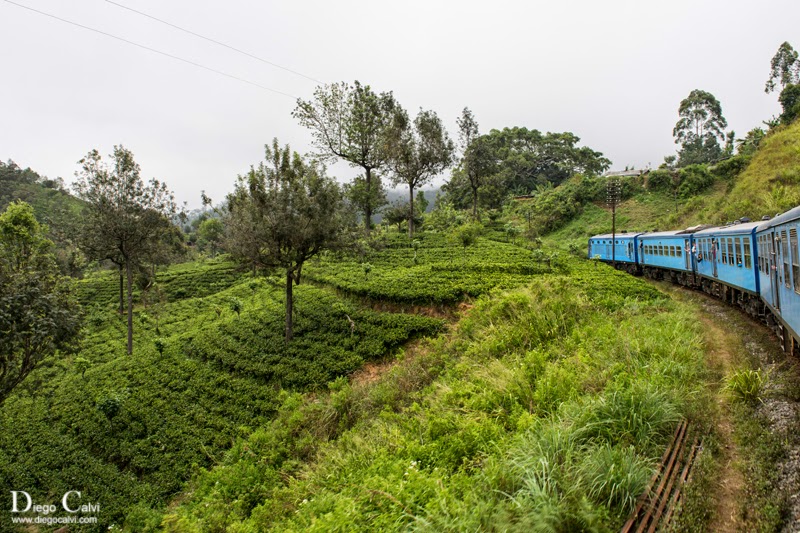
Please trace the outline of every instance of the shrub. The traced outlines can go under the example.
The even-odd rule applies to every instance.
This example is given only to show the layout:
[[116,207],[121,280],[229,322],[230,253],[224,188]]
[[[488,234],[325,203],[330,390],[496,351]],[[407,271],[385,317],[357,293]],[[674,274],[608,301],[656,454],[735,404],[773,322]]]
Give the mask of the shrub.
[[85,373],[91,366],[91,362],[89,359],[82,357],[76,357],[74,361],[74,366],[76,370],[81,373],[81,377],[85,377]]
[[714,177],[709,171],[707,166],[702,164],[689,165],[679,170],[679,174],[680,184],[678,188],[679,195],[684,198],[690,197],[698,194],[708,188],[714,182]]

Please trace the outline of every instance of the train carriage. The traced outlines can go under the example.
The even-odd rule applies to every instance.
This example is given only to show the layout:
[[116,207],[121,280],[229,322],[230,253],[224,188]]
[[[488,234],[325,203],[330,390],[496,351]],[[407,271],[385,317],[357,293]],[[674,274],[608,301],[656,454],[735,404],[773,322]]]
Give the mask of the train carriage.
[[614,235],[610,234],[598,235],[592,237],[589,241],[589,247],[588,254],[589,258],[597,258],[603,261],[610,262],[615,260],[626,265],[626,269],[634,274],[638,260],[637,237],[642,233],[622,233]]
[[798,230],[800,230],[800,206],[759,225],[756,230],[755,235],[757,246],[761,253],[757,267],[761,298],[779,323],[777,328],[783,342],[784,349],[791,351],[796,349],[800,330],[800,258],[798,254]]
[[678,231],[667,231],[642,234],[638,240],[640,263],[642,270],[646,275],[660,279],[663,269],[685,274],[692,271],[691,248],[691,234],[682,230]]
[[759,294],[759,280],[757,275],[758,253],[755,236],[759,223],[741,223],[722,227],[713,227],[695,232],[693,244],[695,252],[693,256],[696,274],[711,282],[717,282],[737,290],[742,290],[755,297]]

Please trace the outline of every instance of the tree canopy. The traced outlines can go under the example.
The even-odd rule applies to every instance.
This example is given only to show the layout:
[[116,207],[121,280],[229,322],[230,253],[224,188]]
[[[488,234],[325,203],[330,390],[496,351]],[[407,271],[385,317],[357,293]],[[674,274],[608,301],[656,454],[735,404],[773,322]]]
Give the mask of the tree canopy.
[[[414,193],[415,189],[429,182],[451,164],[454,146],[441,120],[435,112],[421,110],[412,122],[404,110],[400,110],[396,116],[391,135],[389,163],[393,172],[393,185],[402,184],[409,186],[409,212],[414,214]],[[414,228],[414,217],[409,215],[409,237],[413,236]]]
[[124,273],[127,283],[127,352],[131,355],[133,348],[133,306],[132,299],[134,270],[147,262],[155,262],[165,255],[165,250],[175,236],[174,227],[171,221],[177,211],[174,197],[165,184],[153,179],[146,185],[141,178],[141,172],[130,151],[121,146],[115,146],[112,156],[113,166],[105,164],[97,150],[92,150],[79,163],[82,169],[75,174],[78,179],[75,185],[76,194],[88,203],[83,212],[79,245],[88,258],[101,261],[109,260],[117,264]]
[[[521,127],[491,131],[474,139],[467,157],[474,157],[475,164],[480,166],[482,176],[478,190],[478,202],[487,207],[499,207],[509,194],[527,194],[545,184],[558,185],[576,174],[597,175],[608,169],[611,163],[603,154],[588,147],[579,147],[580,138],[571,132],[557,133],[546,133]],[[466,198],[474,201],[470,181],[463,168],[456,171],[448,184],[443,188],[457,207],[467,207]]]
[[44,236],[46,229],[37,222],[32,206],[22,202],[13,202],[0,216],[0,405],[9,394],[43,359],[57,351],[70,348],[78,335],[80,326],[80,310],[71,289],[69,280],[59,274],[58,267],[52,254],[52,243]]
[[353,85],[343,82],[317,87],[311,100],[298,99],[293,115],[302,125],[311,131],[314,145],[322,159],[340,159],[364,170],[363,181],[359,186],[364,190],[358,197],[364,201],[355,203],[363,214],[366,229],[369,233],[373,211],[385,204],[385,199],[372,188],[379,188],[380,177],[375,172],[384,168],[388,158],[387,145],[387,136],[397,105],[391,92],[377,94],[368,86],[356,81]]
[[454,179],[463,181],[468,184],[472,199],[472,215],[475,220],[479,218],[478,204],[479,198],[479,193],[489,177],[496,172],[496,166],[497,162],[494,156],[491,143],[487,137],[480,137],[478,124],[469,108],[465,107],[457,121],[459,132],[459,147],[462,153],[458,168],[458,173],[454,173]]
[[336,182],[325,175],[324,168],[315,162],[306,160],[287,146],[281,148],[276,138],[265,148],[265,161],[238,178],[234,191],[228,195],[228,212],[226,216],[230,249],[235,256],[253,266],[284,271],[286,283],[286,316],[285,337],[287,342],[293,337],[293,283],[300,284],[303,263],[323,250],[344,247],[352,220],[345,207],[341,190]]
[[706,91],[695,89],[684,99],[679,104],[679,119],[673,130],[673,135],[676,143],[681,145],[679,152],[679,166],[685,166],[691,164],[710,162],[720,158],[723,153],[719,143],[725,140],[725,134],[724,130],[727,126],[727,122],[722,113],[721,105],[714,95]]
[[765,85],[765,92],[770,93],[776,89],[776,82],[780,84],[782,88],[786,88],[787,86],[800,83],[800,59],[796,50],[787,42],[783,42],[773,57],[770,66],[770,75]]

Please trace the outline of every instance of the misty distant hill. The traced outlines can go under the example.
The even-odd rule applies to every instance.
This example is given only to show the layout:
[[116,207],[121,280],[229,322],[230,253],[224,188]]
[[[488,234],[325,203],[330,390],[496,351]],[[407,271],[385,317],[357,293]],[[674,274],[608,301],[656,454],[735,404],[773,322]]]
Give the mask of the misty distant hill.
[[[392,189],[387,192],[387,198],[391,204],[397,202],[408,203],[408,190],[407,189]],[[426,212],[430,212],[434,207],[435,201],[437,194],[441,194],[441,189],[438,187],[430,190],[425,190],[424,194],[429,203],[426,209]],[[381,222],[383,216],[379,213],[373,216],[373,221],[377,223]]]

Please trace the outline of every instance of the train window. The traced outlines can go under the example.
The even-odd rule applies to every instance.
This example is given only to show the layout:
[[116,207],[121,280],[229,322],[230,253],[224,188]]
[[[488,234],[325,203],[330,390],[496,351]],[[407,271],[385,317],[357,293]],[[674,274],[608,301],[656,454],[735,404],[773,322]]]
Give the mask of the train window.
[[789,244],[787,236],[785,231],[781,232],[782,250],[784,270],[783,269],[784,284],[786,288],[791,288],[790,279],[790,269]]
[[682,257],[682,248],[679,246],[677,246],[676,249],[676,256],[678,257]]
[[664,251],[664,246],[660,244],[658,246],[658,254],[662,256],[666,255],[665,254]]
[[751,243],[750,238],[745,238],[743,245],[743,251],[744,267],[748,269],[752,268],[751,255]]
[[735,264],[734,247],[734,242],[733,238],[729,238],[725,240],[727,241],[728,256],[728,264],[733,265]]
[[789,236],[791,252],[792,266],[792,273],[794,284],[794,291],[800,294],[800,258],[798,255],[798,243],[797,228],[791,228],[789,232]]
[[750,255],[750,238],[745,236],[744,243],[744,250],[742,253],[744,256],[744,268],[753,268],[753,261]]
[[743,263],[742,242],[740,237],[735,237],[735,247],[736,259],[735,263],[738,265],[744,264]]
[[728,263],[728,259],[726,243],[726,239],[720,239],[721,254],[721,262],[722,264],[726,264]]

